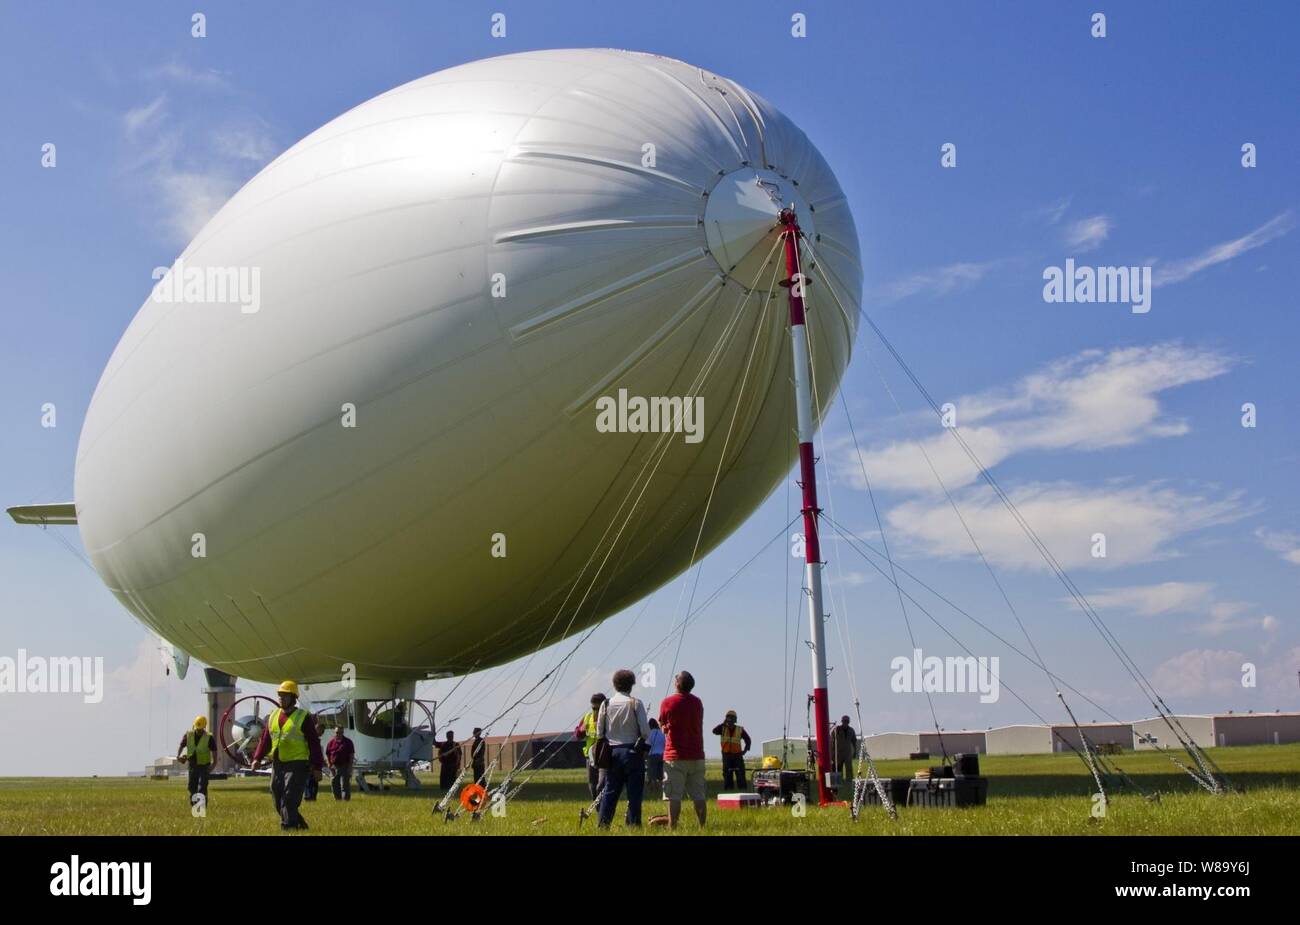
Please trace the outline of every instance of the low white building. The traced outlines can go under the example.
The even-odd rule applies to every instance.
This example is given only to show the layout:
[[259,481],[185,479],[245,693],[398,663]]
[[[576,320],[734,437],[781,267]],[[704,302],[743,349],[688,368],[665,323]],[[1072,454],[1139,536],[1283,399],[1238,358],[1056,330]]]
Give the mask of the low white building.
[[985,734],[986,753],[990,755],[1006,755],[1047,753],[1052,751],[1052,737],[1050,728],[1042,725],[1017,724],[990,729]]
[[873,759],[907,759],[910,754],[921,751],[920,734],[916,733],[883,733],[866,737],[866,746]]
[[1213,717],[1206,715],[1178,715],[1170,718],[1178,734],[1171,730],[1170,723],[1159,717],[1144,719],[1133,723],[1134,739],[1134,749],[1139,750],[1154,750],[1158,748],[1179,748],[1178,736],[1189,738],[1197,747],[1205,748],[1215,746]]

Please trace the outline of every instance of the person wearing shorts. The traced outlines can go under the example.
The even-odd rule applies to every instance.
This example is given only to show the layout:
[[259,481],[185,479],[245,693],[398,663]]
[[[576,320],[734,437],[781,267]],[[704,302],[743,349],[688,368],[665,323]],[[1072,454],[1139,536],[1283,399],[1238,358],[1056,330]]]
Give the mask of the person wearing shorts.
[[687,798],[696,803],[706,801],[705,764],[703,759],[665,761],[665,792],[669,801],[678,803]]
[[704,713],[702,701],[691,693],[696,681],[688,671],[682,671],[674,678],[675,692],[662,700],[658,720],[665,736],[664,767],[664,786],[669,805],[670,827],[675,828],[678,822],[682,800],[688,798],[692,801],[700,826],[705,825],[707,812],[703,734],[703,719]]

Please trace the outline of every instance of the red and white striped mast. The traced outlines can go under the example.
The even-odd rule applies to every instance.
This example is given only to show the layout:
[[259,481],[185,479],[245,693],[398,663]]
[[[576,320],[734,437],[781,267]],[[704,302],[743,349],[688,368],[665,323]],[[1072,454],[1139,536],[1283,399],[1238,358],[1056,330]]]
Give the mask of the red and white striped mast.
[[827,776],[831,769],[829,730],[830,723],[825,652],[824,612],[822,601],[822,572],[818,528],[819,509],[817,499],[813,438],[818,424],[814,413],[803,292],[806,281],[801,271],[799,238],[801,234],[793,208],[785,208],[780,212],[788,278],[780,284],[788,289],[799,448],[800,475],[803,503],[802,510],[805,544],[806,583],[808,594],[813,681],[813,707],[815,727],[818,801],[822,807],[834,802],[835,794],[827,785]]

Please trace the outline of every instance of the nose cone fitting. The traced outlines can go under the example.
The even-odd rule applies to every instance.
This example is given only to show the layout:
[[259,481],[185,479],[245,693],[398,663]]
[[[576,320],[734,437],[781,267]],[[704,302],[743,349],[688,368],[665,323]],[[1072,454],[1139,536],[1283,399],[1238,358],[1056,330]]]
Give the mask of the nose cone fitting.
[[812,212],[792,180],[775,172],[745,167],[721,176],[710,192],[704,218],[708,248],[724,274],[743,286],[750,288],[765,288],[773,271],[785,276],[770,263],[760,272],[769,255],[781,262],[784,257],[772,251],[781,229],[779,217],[782,208],[793,208],[802,231],[810,238],[814,233]]

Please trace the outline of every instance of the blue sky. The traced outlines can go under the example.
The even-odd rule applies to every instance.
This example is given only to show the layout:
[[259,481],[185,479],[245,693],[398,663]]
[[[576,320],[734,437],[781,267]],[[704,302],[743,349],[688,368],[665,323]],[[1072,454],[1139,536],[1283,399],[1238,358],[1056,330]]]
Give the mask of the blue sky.
[[[805,129],[835,170],[856,215],[866,275],[864,305],[938,401],[956,404],[960,428],[1173,707],[1181,711],[1297,709],[1300,525],[1296,298],[1300,208],[1300,71],[1294,66],[1300,16],[1293,4],[1107,3],[795,3],[320,4],[133,4],[130,16],[99,4],[0,4],[0,208],[0,272],[5,284],[0,369],[0,499],[9,504],[70,499],[77,433],[100,370],[149,288],[152,267],[169,264],[208,215],[267,161],[325,121],[399,83],[476,58],[549,47],[608,46],[659,52],[709,68],[767,97]],[[926,446],[1049,665],[1114,714],[1133,719],[1151,712],[1103,642],[957,459],[896,364],[864,329],[843,388],[892,549],[900,562],[1015,642],[1019,630],[914,451]],[[0,694],[0,721],[15,741],[49,741],[53,729],[87,743],[75,760],[6,748],[0,773],[119,773],[167,751],[202,703],[196,671],[184,684],[164,677],[154,643],[74,554],[37,530],[0,523],[0,654],[103,655],[111,684],[101,705],[74,696]],[[689,628],[680,660],[697,674],[710,716],[733,706],[758,738],[781,733],[799,565],[783,543],[772,547]],[[832,711],[846,711],[855,688],[867,731],[923,728],[930,720],[924,697],[890,692],[889,660],[911,650],[894,590],[851,551],[826,539],[839,630],[831,627]],[[521,726],[563,727],[593,688],[593,678],[649,652],[670,628],[681,582],[604,625],[577,655],[546,716],[528,715]],[[1152,265],[1157,285],[1146,315],[1115,304],[1046,304],[1041,273],[1069,258],[1086,265]],[[879,542],[839,403],[821,439],[837,522]],[[703,565],[698,602],[729,577],[789,518],[782,490]],[[932,611],[978,655],[1000,656],[1003,680],[1051,720],[1061,718],[1040,672],[952,613]],[[1006,691],[995,705],[958,693],[935,698],[945,728],[980,728],[1034,718]],[[508,667],[457,691],[463,729],[493,714],[503,693],[465,701],[518,669]],[[918,643],[929,655],[959,654],[938,629],[912,612]],[[798,644],[791,732],[801,735],[808,662]],[[192,6],[207,13],[207,38],[190,37]],[[1107,533],[1108,558],[1091,558],[1092,533]],[[488,35],[493,11],[507,14],[506,38]],[[807,14],[807,38],[790,37],[792,13]],[[1107,13],[1107,37],[1091,37],[1090,15]],[[57,405],[57,428],[39,426],[43,403]],[[940,167],[941,144],[957,145],[957,167]],[[1241,427],[1243,403],[1256,403],[1258,427]],[[653,658],[666,680],[676,642]],[[1241,145],[1255,144],[1259,166],[1242,168]],[[57,144],[57,167],[41,168],[44,143]],[[1257,665],[1257,687],[1240,684],[1245,662]]]

